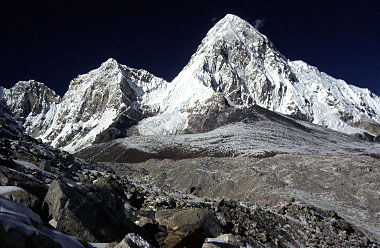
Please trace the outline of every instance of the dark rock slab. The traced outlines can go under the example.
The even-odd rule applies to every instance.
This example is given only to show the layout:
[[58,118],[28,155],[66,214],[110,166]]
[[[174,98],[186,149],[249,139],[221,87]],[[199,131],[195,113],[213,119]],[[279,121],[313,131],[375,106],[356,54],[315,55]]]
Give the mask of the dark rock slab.
[[84,247],[81,242],[77,239],[52,230],[44,226],[40,217],[28,208],[15,202],[0,196],[0,247],[29,248],[71,248],[80,248]]
[[57,222],[57,230],[61,231],[80,238],[90,242],[110,242],[122,240],[127,233],[132,232],[137,232],[137,226],[132,222],[125,218],[123,204],[120,198],[115,193],[114,185],[108,182],[95,184],[78,185],[70,184],[70,185],[56,179],[51,185],[45,198],[45,202],[49,207],[49,213]]

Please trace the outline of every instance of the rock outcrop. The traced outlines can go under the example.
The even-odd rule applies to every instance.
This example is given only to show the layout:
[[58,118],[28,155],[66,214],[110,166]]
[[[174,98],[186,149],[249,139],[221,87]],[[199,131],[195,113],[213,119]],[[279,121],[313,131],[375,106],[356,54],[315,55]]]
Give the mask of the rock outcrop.
[[4,89],[4,95],[3,97],[12,113],[15,119],[25,127],[26,133],[34,137],[37,137],[43,134],[51,124],[56,113],[58,105],[62,99],[52,90],[42,83],[32,80],[27,81],[21,81],[17,83],[11,89]]
[[99,184],[89,185],[91,184],[78,185],[68,184],[61,181],[53,181],[45,198],[45,202],[49,208],[49,213],[53,219],[57,222],[56,229],[82,239],[89,242],[112,242],[116,240],[121,240],[128,232],[137,232],[137,227],[132,222],[127,220],[124,215],[124,208],[119,195],[115,195],[109,188],[114,186],[109,184],[108,186]]
[[39,247],[44,248],[84,248],[84,246],[78,239],[66,235],[62,233],[56,232],[44,226],[42,221],[39,216],[26,207],[15,202],[7,199],[0,196],[0,247],[15,247],[24,248],[28,247],[35,248]]

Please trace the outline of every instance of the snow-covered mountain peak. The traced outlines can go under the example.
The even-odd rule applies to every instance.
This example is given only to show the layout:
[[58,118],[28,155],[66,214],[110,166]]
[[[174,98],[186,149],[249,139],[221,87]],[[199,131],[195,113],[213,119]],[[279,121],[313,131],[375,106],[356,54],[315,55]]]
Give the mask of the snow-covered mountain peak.
[[4,92],[9,95],[9,94],[12,95],[13,101],[15,97],[20,99],[19,100],[24,97],[24,100],[29,100],[33,102],[32,104],[35,104],[35,97],[38,96],[44,98],[41,100],[52,102],[59,103],[61,99],[59,95],[53,90],[47,87],[44,83],[33,80],[30,80],[26,81],[20,81],[15,84],[12,88],[8,89],[4,89]]
[[248,45],[250,44],[246,44],[248,40],[256,40],[261,42],[259,43],[269,42],[266,36],[262,34],[251,25],[251,24],[237,16],[228,13],[225,17],[215,24],[213,28],[211,28],[202,42],[202,45],[211,45],[215,42],[225,41],[234,42],[241,42]]
[[[272,110],[275,108],[269,104],[268,89],[273,88],[272,85],[276,75],[272,76],[271,71],[274,73],[282,72],[281,78],[288,80],[292,79],[291,74],[281,54],[277,51],[269,40],[255,29],[252,25],[238,17],[233,15],[228,15],[220,21],[208,32],[190,61],[173,82],[187,82],[193,85],[200,83],[223,95],[232,105],[251,105],[256,102],[260,102],[268,108]],[[291,114],[298,111],[295,107],[289,114]],[[265,87],[261,87],[261,82],[265,81]],[[282,85],[281,91],[285,89]]]
[[16,118],[19,119],[26,118],[29,114],[36,115],[40,113],[46,105],[54,104],[58,104],[61,100],[59,95],[42,83],[34,80],[30,80],[28,81],[20,81],[15,84],[12,88],[8,89],[3,89],[4,93],[3,93],[7,98],[7,103],[11,110],[16,112]]
[[236,31],[247,30],[255,31],[254,32],[255,34],[264,36],[260,32],[253,27],[250,23],[235,15],[231,14],[227,14],[226,16],[216,23],[212,29],[209,31],[211,32],[215,30],[223,31],[228,32],[235,33],[236,35]]
[[217,23],[208,33],[189,62],[156,101],[160,108],[162,114],[145,120],[141,124],[139,129],[141,134],[177,133],[188,129],[190,116],[196,111],[205,112],[223,97],[229,106],[239,107],[250,106],[256,104],[267,109],[308,120],[320,125],[348,133],[356,133],[365,130],[373,134],[380,134],[380,100],[376,97],[366,97],[369,93],[347,84],[342,80],[335,79],[302,61],[289,61],[279,52],[266,36],[262,34],[247,22],[236,16],[229,14]]
[[143,70],[134,69],[120,64],[114,59],[111,58],[101,64],[98,68],[77,77],[71,81],[68,91],[64,94],[62,101],[58,106],[49,125],[44,125],[43,130],[43,134],[36,136],[46,142],[56,147],[60,147],[67,151],[74,151],[90,145],[94,143],[107,141],[115,138],[127,136],[127,132],[130,127],[137,124],[145,115],[151,115],[157,112],[152,103],[159,95],[155,94],[161,89],[165,89],[167,82]]
[[[12,88],[14,89],[19,88],[31,88],[46,89],[48,88],[44,83],[36,81],[37,80],[30,80],[26,81],[20,81],[15,84]],[[53,90],[49,89],[49,90],[53,92]]]
[[117,59],[111,58],[107,59],[104,63],[103,61],[102,66],[107,65],[119,65],[119,63],[115,60]]
[[112,72],[116,74],[119,73],[123,73],[123,72],[125,68],[114,59],[113,58],[109,58],[109,59],[102,63],[100,67],[96,70],[99,72],[104,73],[102,74],[107,74],[110,72]]
[[85,90],[92,85],[96,85],[102,82],[106,86],[114,86],[119,83],[123,76],[122,69],[120,65],[119,65],[117,61],[111,58],[101,64],[99,68],[93,70],[85,74],[81,75],[74,79],[70,83],[69,90],[76,90],[80,89]]
[[54,114],[57,106],[61,101],[61,97],[52,90],[42,83],[34,80],[30,80],[28,81],[21,81],[15,84],[12,88],[3,90],[4,98],[15,119],[24,125],[27,133],[33,136],[39,135],[42,131],[45,124],[49,125]]

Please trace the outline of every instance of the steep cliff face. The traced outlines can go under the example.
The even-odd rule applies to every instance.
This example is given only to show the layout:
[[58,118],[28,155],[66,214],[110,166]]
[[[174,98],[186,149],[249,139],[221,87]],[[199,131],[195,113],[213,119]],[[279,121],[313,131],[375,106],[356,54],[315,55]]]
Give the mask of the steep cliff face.
[[61,100],[59,96],[52,90],[42,83],[32,80],[27,81],[21,81],[15,84],[15,86],[9,89],[4,89],[3,98],[13,115],[15,120],[16,120],[25,127],[25,131],[30,135],[35,137],[43,134],[52,123],[53,118],[57,110],[57,108]]
[[144,71],[132,69],[119,64],[113,59],[109,59],[98,68],[71,81],[69,89],[63,97],[51,126],[40,138],[56,147],[60,147],[68,151],[72,151],[80,149],[94,143],[102,142],[121,137],[126,137],[128,129],[132,126],[137,124],[144,116],[143,112],[137,99],[143,94],[143,91],[138,85],[149,88],[154,76]]
[[[16,121],[5,100],[5,89],[2,87],[0,87],[0,126],[4,125],[22,133],[25,131],[23,126],[18,122]],[[0,130],[1,134],[0,135],[7,137],[8,134],[9,136],[9,132],[5,131],[5,133],[2,133],[3,129]]]
[[380,98],[372,93],[368,90],[349,85],[345,81],[336,79],[320,71],[315,67],[308,65],[304,62],[300,61],[294,61],[288,63],[294,74],[298,80],[293,86],[302,94],[305,105],[310,107],[303,109],[308,109],[307,115],[312,117],[313,123],[325,126],[335,130],[347,133],[357,133],[365,131],[376,135],[380,134]]

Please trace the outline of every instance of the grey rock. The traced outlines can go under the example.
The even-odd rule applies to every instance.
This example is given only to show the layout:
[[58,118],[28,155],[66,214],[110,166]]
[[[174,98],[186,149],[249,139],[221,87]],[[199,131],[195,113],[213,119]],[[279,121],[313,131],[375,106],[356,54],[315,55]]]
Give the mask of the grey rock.
[[14,191],[7,193],[3,194],[3,196],[7,198],[23,205],[35,211],[39,211],[40,210],[42,201],[37,197],[36,196],[25,191]]
[[39,247],[44,248],[59,248],[64,247],[81,248],[85,247],[75,238],[69,237],[59,232],[54,232],[50,229],[44,226],[42,221],[38,215],[37,215],[28,208],[15,202],[0,196],[0,247],[29,248],[35,248]]
[[74,159],[75,157],[71,154],[66,154],[62,156],[62,159],[68,164],[72,164],[74,163]]
[[209,210],[205,209],[187,209],[174,212],[170,217],[169,216],[167,227],[168,234],[165,238],[160,244],[161,246],[168,247],[186,247],[190,246],[197,247],[202,245],[205,238],[210,237],[216,237],[220,234],[222,230],[219,222],[217,218],[214,213]]
[[[218,243],[214,243],[213,241],[212,243],[206,242],[208,243],[204,243],[202,246],[202,248],[221,248],[224,246],[222,246]],[[224,245],[223,243],[222,245]]]
[[159,224],[160,225],[167,226],[169,223],[169,218],[175,213],[179,211],[175,209],[169,209],[167,210],[160,210],[156,212],[155,217],[155,222],[156,220]]
[[55,172],[53,171],[52,170],[52,162],[48,160],[44,160],[39,162],[40,166],[40,168],[46,171],[51,172]]
[[123,205],[119,197],[115,196],[105,185],[96,185],[86,184],[78,186],[76,185],[69,185],[61,181],[56,180],[51,185],[45,198],[45,202],[49,207],[49,213],[57,222],[57,230],[62,231],[90,242],[111,242],[120,240],[129,232],[138,232],[137,227],[134,223],[125,218]]
[[95,183],[95,184],[105,188],[108,189],[111,194],[118,198],[125,198],[124,190],[122,188],[118,181],[110,177],[104,178],[106,177],[101,177],[100,179],[99,177]]
[[24,189],[30,193],[36,196],[42,201],[44,198],[48,190],[47,186],[41,182],[37,180],[27,176],[23,174],[5,167],[0,167],[0,185],[5,186],[16,186],[20,187]]
[[202,227],[203,231],[204,231],[205,237],[216,237],[220,234],[222,230],[219,221],[213,212],[206,209],[188,209],[186,210],[182,210],[175,213],[169,218],[168,228],[173,230],[181,227],[182,226],[197,226]]
[[142,227],[148,224],[153,224],[153,220],[150,218],[143,216],[142,218],[141,216],[138,222],[138,224],[141,228]]
[[130,233],[125,236],[125,238],[119,243],[112,243],[106,246],[105,248],[150,248],[152,247],[148,242],[138,235],[137,235],[133,233]]

